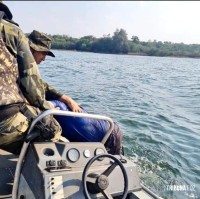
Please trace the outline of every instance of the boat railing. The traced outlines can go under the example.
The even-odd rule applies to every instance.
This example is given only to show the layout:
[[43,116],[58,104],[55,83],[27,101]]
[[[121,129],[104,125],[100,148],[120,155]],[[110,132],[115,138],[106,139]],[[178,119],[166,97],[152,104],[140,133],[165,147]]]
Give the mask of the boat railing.
[[99,115],[86,113],[82,113],[74,112],[59,110],[48,110],[43,112],[36,117],[31,124],[31,125],[27,134],[28,135],[32,131],[34,127],[37,123],[38,121],[42,120],[45,116],[50,115],[60,115],[65,116],[78,117],[94,119],[104,120],[108,121],[110,125],[108,130],[103,138],[101,142],[104,144],[106,144],[105,143],[113,129],[114,125],[112,119],[106,116]]

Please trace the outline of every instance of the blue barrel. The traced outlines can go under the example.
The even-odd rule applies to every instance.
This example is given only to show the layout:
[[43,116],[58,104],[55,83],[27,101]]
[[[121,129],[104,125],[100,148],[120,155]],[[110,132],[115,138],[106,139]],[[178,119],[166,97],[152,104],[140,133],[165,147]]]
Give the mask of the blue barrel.
[[[75,117],[55,115],[56,120],[58,121],[62,128],[62,136],[66,137],[69,141],[76,142],[100,142],[103,138],[107,131],[108,131],[109,125],[108,121],[95,119],[85,118]],[[71,111],[69,107],[64,104],[63,102],[56,100],[52,100],[54,101],[50,101],[54,104],[55,107],[59,107],[61,111],[62,110],[67,111]],[[85,109],[82,107],[84,113],[87,113]]]

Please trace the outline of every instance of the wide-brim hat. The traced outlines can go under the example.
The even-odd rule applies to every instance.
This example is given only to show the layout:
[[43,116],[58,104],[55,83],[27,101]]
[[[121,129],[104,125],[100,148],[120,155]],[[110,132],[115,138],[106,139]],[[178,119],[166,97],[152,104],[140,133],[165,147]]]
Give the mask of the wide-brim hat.
[[11,12],[7,6],[1,1],[0,2],[0,11],[4,11],[8,19],[10,20],[14,17],[13,16]]
[[33,30],[33,32],[28,36],[29,40],[29,44],[31,48],[32,48],[36,51],[42,52],[46,52],[47,54],[48,55],[52,57],[56,57],[55,56],[50,50],[51,46],[51,39],[45,34],[35,30]]

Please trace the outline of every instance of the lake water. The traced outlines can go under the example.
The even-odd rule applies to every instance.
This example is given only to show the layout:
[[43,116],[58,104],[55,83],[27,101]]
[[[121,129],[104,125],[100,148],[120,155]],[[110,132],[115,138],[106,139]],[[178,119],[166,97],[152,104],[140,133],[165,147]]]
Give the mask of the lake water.
[[126,156],[137,163],[141,178],[143,183],[164,198],[175,199],[200,198],[200,59],[178,58],[168,58],[122,55],[116,55],[87,53],[64,51],[54,51],[56,58],[47,57],[45,62],[40,65],[40,69],[43,79],[56,88],[66,94],[70,96],[82,105],[88,112],[98,114],[109,116],[120,125],[124,133],[123,142]]

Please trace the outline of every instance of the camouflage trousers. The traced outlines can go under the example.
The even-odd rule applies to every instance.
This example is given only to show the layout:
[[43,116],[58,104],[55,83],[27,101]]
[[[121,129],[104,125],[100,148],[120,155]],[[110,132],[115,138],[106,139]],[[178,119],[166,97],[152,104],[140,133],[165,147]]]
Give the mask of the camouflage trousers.
[[[1,121],[0,122],[0,148],[15,154],[19,154],[24,141],[24,139],[27,133],[27,131],[30,125],[30,123],[28,119],[25,115],[20,112],[18,112],[18,113],[11,117],[5,120]],[[48,139],[54,142],[58,141],[61,135],[62,130],[59,124],[51,115],[45,117],[45,119],[50,120],[49,124],[53,130],[54,132],[54,137],[50,139]],[[34,107],[30,106],[28,106],[31,111],[37,115],[40,113],[40,110]],[[45,141],[45,139],[41,136],[39,136],[38,140],[41,141]]]

